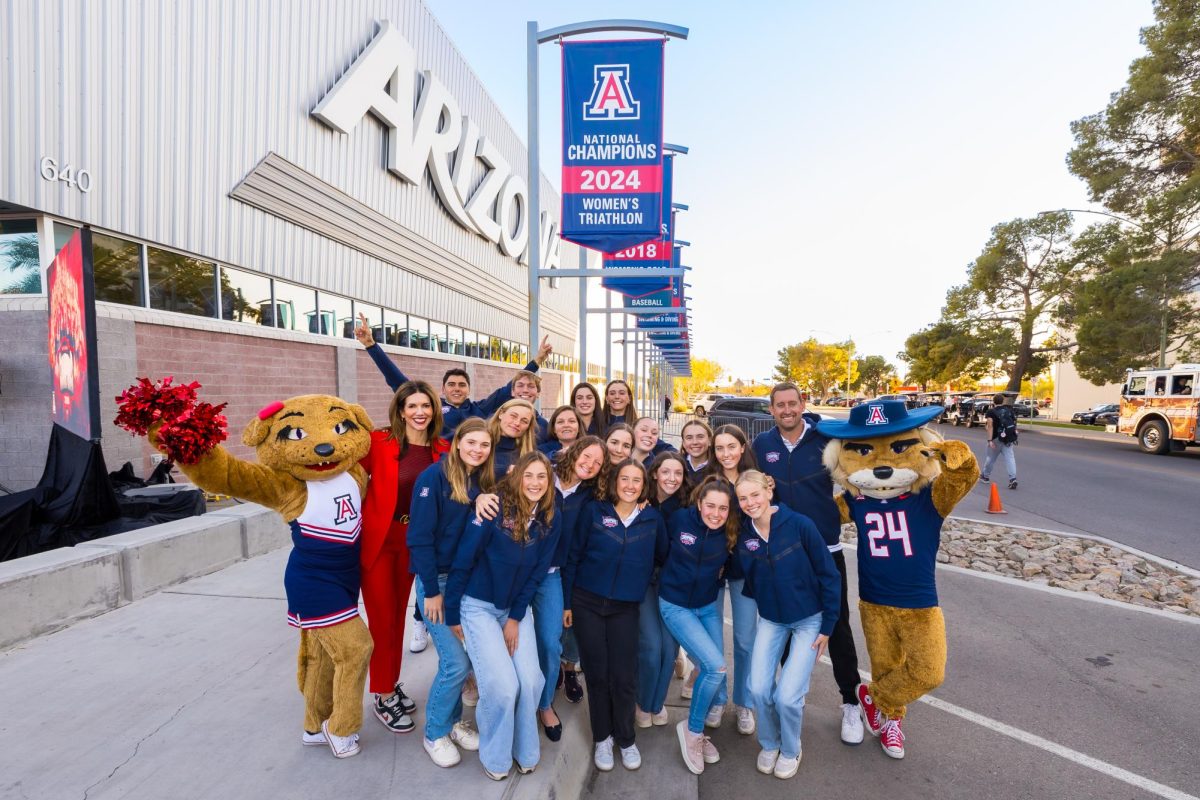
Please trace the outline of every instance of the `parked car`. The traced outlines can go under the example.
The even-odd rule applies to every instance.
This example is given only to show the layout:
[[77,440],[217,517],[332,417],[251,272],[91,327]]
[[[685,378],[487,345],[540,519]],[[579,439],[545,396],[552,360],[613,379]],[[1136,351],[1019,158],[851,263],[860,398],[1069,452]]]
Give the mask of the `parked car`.
[[764,397],[724,397],[715,401],[708,413],[709,423],[714,429],[725,424],[735,425],[745,432],[748,439],[752,439],[759,433],[774,427],[775,422],[769,411],[769,399]]
[[1101,404],[1084,411],[1077,412],[1071,416],[1071,423],[1088,425],[1093,424],[1101,424],[1096,422],[1096,415],[1107,412],[1119,412],[1119,404]]
[[1119,416],[1119,411],[1106,411],[1096,414],[1093,424],[1106,426],[1110,425],[1114,426],[1118,424]]
[[698,417],[703,417],[707,416],[716,402],[721,399],[737,397],[735,395],[718,393],[699,394],[693,401],[693,412]]
[[1031,400],[1027,398],[1020,398],[1012,406],[1016,417],[1028,417],[1035,418],[1039,416],[1037,406],[1033,404]]
[[976,416],[975,406],[977,392],[961,392],[950,395],[951,403],[939,418],[939,422],[947,422],[957,426],[965,425],[972,428],[982,419]]

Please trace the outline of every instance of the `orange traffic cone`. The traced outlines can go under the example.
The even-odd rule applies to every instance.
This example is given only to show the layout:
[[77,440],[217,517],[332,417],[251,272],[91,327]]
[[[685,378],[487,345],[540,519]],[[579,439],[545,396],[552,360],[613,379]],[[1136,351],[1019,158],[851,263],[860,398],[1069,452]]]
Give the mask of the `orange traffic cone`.
[[986,512],[992,514],[1004,514],[1008,513],[1003,508],[997,485],[995,482],[992,482],[989,503]]

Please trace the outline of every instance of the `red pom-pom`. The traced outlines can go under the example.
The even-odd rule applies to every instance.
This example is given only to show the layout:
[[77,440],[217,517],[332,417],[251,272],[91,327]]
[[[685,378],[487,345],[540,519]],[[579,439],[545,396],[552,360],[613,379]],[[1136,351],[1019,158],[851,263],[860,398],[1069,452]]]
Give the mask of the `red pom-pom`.
[[148,378],[139,377],[136,383],[117,396],[118,412],[114,423],[137,436],[144,436],[155,423],[161,422],[165,423],[176,418],[194,405],[200,384],[196,382],[172,387],[173,375],[152,383]]
[[185,464],[195,464],[227,438],[227,420],[220,412],[228,405],[224,403],[215,406],[202,402],[183,412],[174,420],[164,423],[158,432],[159,441],[166,456],[173,461]]

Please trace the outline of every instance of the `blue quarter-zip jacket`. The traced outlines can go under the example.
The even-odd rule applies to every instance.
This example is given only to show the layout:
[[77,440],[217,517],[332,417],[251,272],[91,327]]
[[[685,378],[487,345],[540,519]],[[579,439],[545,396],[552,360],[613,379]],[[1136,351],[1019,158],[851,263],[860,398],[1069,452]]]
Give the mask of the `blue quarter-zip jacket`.
[[573,493],[565,497],[556,487],[556,516],[560,516],[562,520],[562,534],[559,539],[551,565],[559,568],[566,567],[572,542],[577,531],[577,525],[579,517],[584,507],[594,500],[594,481],[588,481],[579,486]]
[[513,521],[498,515],[495,519],[482,521],[473,515],[465,526],[447,583],[445,603],[446,625],[460,625],[461,600],[464,594],[508,611],[510,619],[519,621],[524,618],[533,595],[547,573],[561,530],[561,521],[556,513],[550,526],[540,518],[533,520],[524,542],[513,539]]
[[558,439],[546,439],[538,444],[537,449],[544,454],[554,462],[559,452],[563,451],[563,445]]
[[840,576],[823,539],[810,519],[780,504],[770,520],[769,541],[760,537],[748,517],[744,517],[736,552],[745,572],[744,594],[755,599],[760,617],[781,625],[791,624],[819,612],[822,616],[820,633],[830,636],[839,615],[840,599]]
[[659,454],[665,451],[675,451],[674,447],[668,443],[663,441],[660,439],[651,452],[643,461],[643,463],[648,469]]
[[414,484],[406,540],[409,553],[409,570],[421,578],[427,597],[436,597],[440,592],[437,576],[450,572],[463,528],[469,517],[474,514],[473,503],[480,491],[475,476],[471,478],[468,487],[469,504],[456,503],[451,497],[451,485],[445,474],[446,459],[424,469]]
[[598,501],[587,504],[580,514],[563,576],[565,609],[571,608],[573,590],[577,586],[607,599],[639,603],[644,599],[654,567],[662,562],[666,554],[666,528],[662,515],[652,506],[644,507],[627,529],[610,502]]
[[777,427],[759,434],[751,445],[760,469],[772,477],[776,484],[774,499],[794,511],[810,518],[830,550],[840,550],[840,515],[833,497],[833,481],[822,463],[822,451],[830,439],[817,431],[818,415],[805,412],[806,429],[795,449],[789,452]]
[[511,437],[501,436],[498,442],[494,443],[494,475],[497,482],[508,474],[509,469],[518,459],[517,440]]
[[692,506],[677,511],[671,515],[667,524],[668,540],[668,555],[659,576],[659,597],[683,608],[695,609],[711,604],[716,600],[720,583],[720,575],[729,555],[724,528],[714,530],[707,527],[696,507]]
[[[443,424],[441,438],[450,440],[459,424],[471,417],[489,418],[499,407],[512,398],[512,382],[510,381],[497,389],[482,401],[476,402],[469,399],[459,406],[452,406],[443,396],[442,401]],[[377,344],[365,349],[384,377],[390,389],[395,392],[409,379]],[[539,367],[536,361],[532,361],[524,367],[528,371],[537,373]]]

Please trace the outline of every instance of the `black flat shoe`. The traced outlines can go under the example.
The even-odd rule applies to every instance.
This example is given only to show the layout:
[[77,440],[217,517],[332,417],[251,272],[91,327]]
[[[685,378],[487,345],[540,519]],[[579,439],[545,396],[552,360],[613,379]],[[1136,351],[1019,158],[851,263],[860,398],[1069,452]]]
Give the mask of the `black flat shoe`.
[[[562,729],[561,719],[560,717],[559,722],[551,726],[546,724],[539,716],[539,720],[549,741],[553,742],[557,742],[561,739]],[[531,773],[532,769],[529,770]]]
[[578,703],[583,699],[584,691],[578,680],[578,673],[574,671],[569,671],[564,673],[564,693],[568,701],[572,703]]

